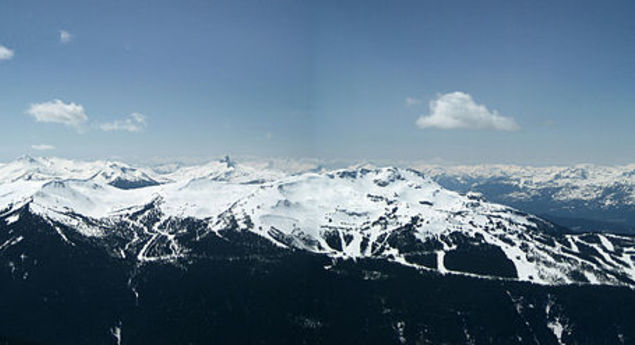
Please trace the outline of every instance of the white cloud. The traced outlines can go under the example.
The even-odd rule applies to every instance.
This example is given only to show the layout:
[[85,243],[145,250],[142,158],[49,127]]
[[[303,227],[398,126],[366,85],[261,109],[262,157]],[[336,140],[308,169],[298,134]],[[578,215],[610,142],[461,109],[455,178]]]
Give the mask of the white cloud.
[[35,150],[43,151],[50,150],[54,150],[55,148],[54,146],[46,144],[33,144],[35,145],[31,145],[31,148]]
[[60,30],[59,33],[59,37],[60,43],[65,44],[69,43],[73,39],[73,35],[69,32],[65,30]]
[[406,106],[411,106],[418,105],[423,103],[422,100],[410,97],[407,97],[406,100]]
[[88,118],[82,105],[76,104],[71,102],[67,104],[58,99],[48,102],[31,104],[26,113],[34,117],[37,122],[59,123],[79,129],[81,128],[82,124],[86,122]]
[[138,132],[142,131],[147,125],[147,119],[145,115],[138,113],[132,113],[126,118],[121,120],[117,120],[113,122],[105,123],[101,124],[100,127],[103,131],[115,131],[122,130],[120,131]]
[[2,45],[0,45],[0,61],[3,60],[7,60],[12,59],[14,55],[14,51]]
[[520,128],[513,118],[499,115],[496,110],[490,111],[486,106],[476,103],[471,95],[461,92],[453,92],[440,95],[435,99],[431,101],[429,106],[430,110],[429,115],[419,117],[415,124],[422,129],[430,128],[451,129],[494,130],[507,131],[514,131]]

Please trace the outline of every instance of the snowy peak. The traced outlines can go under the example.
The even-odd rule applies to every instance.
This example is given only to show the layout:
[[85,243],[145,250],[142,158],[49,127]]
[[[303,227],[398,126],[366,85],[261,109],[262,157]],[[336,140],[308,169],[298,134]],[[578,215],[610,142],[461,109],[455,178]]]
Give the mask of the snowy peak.
[[[391,168],[383,168],[375,170],[364,169],[350,170],[341,170],[324,174],[308,173],[286,179],[266,188],[261,188],[247,198],[237,202],[231,211],[244,223],[253,225],[255,229],[265,236],[271,236],[271,230],[290,236],[295,234],[310,239],[311,250],[330,252],[332,248],[326,241],[325,236],[336,231],[345,237],[352,237],[354,244],[333,254],[354,257],[371,255],[370,247],[360,245],[364,242],[371,243],[381,234],[410,223],[416,218],[425,219],[425,228],[421,231],[422,236],[440,233],[450,226],[449,219],[459,211],[468,212],[481,205],[458,194],[444,190],[435,183],[413,172]],[[492,210],[504,209],[504,207],[491,205]]]
[[229,155],[226,155],[222,160],[221,158],[220,162],[226,164],[228,168],[232,168],[235,167],[236,164],[231,159]]
[[128,189],[141,188],[160,184],[157,178],[151,177],[149,172],[144,171],[140,169],[130,167],[121,163],[111,162],[106,162],[99,172],[90,178],[91,180],[108,184],[121,189]]
[[115,187],[108,184],[97,183],[92,181],[74,180],[56,180],[44,184],[38,192],[33,195],[32,199],[32,203],[46,210],[59,214],[74,213],[93,218],[104,218],[115,214],[122,209],[126,209],[132,206],[144,204],[150,202],[154,194],[129,192]]
[[20,180],[43,180],[54,174],[48,161],[41,159],[36,159],[28,155],[26,156],[22,156],[15,160],[6,164],[0,166],[0,176],[4,182]]
[[127,189],[151,186],[166,182],[149,169],[135,168],[119,162],[101,161],[87,162],[67,160],[55,158],[34,158],[30,156],[23,156],[11,162],[0,166],[0,183],[6,183],[20,181],[44,181],[72,179],[83,180],[91,180],[100,183],[109,184],[118,188]]
[[249,184],[256,184],[276,180],[286,175],[279,171],[264,168],[259,169],[248,166],[240,165],[230,159],[228,155],[220,160],[197,166],[182,167],[170,173],[163,175],[166,178],[175,181],[192,181],[193,184],[197,181],[211,181]]

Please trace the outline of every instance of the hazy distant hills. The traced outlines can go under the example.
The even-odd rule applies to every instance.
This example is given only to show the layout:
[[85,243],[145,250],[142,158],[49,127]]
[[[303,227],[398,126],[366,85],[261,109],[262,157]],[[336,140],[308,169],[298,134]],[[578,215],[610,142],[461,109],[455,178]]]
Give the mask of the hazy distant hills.
[[481,193],[490,201],[501,203],[541,216],[577,231],[603,231],[627,233],[635,233],[635,165],[613,166],[580,165],[572,167],[537,167],[494,165],[484,166],[422,166],[418,168],[446,188],[462,192],[472,191]]

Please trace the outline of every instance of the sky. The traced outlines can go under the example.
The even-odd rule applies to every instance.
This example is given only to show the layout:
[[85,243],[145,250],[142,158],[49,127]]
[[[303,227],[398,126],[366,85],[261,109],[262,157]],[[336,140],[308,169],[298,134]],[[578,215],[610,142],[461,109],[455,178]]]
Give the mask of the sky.
[[472,164],[493,163],[542,164],[623,164],[635,162],[635,20],[635,2],[629,1],[303,1],[58,1],[0,0],[0,160],[6,161],[23,154],[80,158],[214,157],[226,154],[352,160],[409,160]]

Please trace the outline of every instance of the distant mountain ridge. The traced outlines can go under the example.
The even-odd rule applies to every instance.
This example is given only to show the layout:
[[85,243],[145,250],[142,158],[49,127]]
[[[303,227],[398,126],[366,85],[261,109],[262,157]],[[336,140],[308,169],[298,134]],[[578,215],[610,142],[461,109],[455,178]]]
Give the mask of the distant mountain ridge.
[[504,204],[546,217],[551,220],[577,231],[602,231],[628,233],[635,233],[635,165],[613,166],[602,166],[586,164],[569,167],[539,167],[504,165],[448,166],[433,166],[421,165],[416,167],[446,188],[462,192],[472,191],[481,193],[489,200]]

